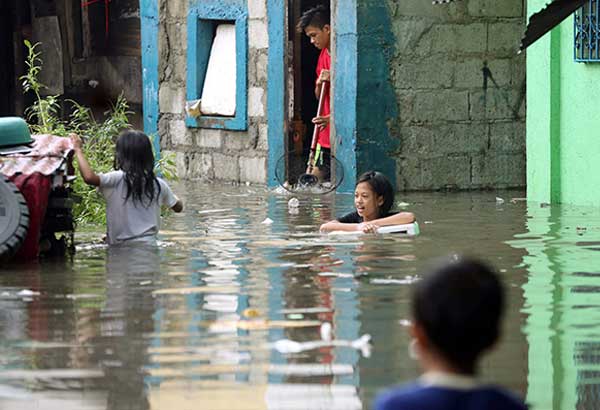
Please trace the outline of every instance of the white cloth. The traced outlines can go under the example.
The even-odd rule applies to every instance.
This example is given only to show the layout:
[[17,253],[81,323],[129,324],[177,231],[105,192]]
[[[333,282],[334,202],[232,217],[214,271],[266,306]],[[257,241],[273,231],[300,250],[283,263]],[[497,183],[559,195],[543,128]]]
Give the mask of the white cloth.
[[155,240],[160,227],[160,206],[172,207],[179,201],[166,182],[159,177],[160,195],[148,207],[136,202],[130,197],[125,201],[127,194],[127,187],[124,177],[124,171],[119,170],[99,175],[100,179],[99,193],[105,198],[107,205],[106,213],[107,225],[107,242],[112,245],[132,240]]
[[216,34],[212,45],[203,88],[200,105],[201,113],[205,115],[224,116],[234,116],[236,111],[236,88],[237,84],[236,41],[236,32],[234,24],[221,24],[217,26]]

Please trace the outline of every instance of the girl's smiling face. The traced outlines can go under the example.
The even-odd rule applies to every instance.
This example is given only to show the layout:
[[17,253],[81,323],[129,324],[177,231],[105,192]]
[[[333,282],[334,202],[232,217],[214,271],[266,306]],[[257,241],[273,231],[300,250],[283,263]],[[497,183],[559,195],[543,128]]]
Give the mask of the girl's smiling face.
[[379,217],[379,208],[383,205],[384,201],[383,196],[378,196],[372,189],[368,182],[361,182],[356,186],[354,203],[359,216],[361,216],[365,222],[374,220]]

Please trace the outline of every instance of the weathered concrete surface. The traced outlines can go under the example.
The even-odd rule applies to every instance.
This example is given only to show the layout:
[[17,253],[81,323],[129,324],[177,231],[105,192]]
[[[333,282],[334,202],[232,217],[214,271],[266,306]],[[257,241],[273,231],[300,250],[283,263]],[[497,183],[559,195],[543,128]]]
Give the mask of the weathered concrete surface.
[[249,53],[248,58],[248,129],[244,131],[236,131],[186,127],[185,123],[187,27],[188,1],[160,0],[159,67],[160,89],[159,94],[160,108],[159,131],[163,150],[176,153],[176,162],[179,176],[186,179],[219,180],[224,181],[262,183],[266,183],[267,137],[266,98],[268,41],[266,0],[247,0]]
[[[356,84],[356,147],[351,136],[346,136],[344,149],[354,149],[357,172],[377,168],[391,175],[400,190],[426,190],[453,187],[462,189],[521,187],[525,185],[524,142],[525,105],[524,101],[525,59],[515,53],[524,25],[524,9],[522,0],[465,0],[447,5],[432,5],[429,1],[415,0],[356,0],[356,51],[352,57],[357,61]],[[269,53],[268,12],[265,0],[235,0],[247,6],[249,41],[248,68],[248,129],[244,132],[195,128],[183,129],[187,62],[186,57],[186,34],[187,2],[160,1],[160,130],[163,149],[178,152],[178,164],[181,175],[191,178],[260,182],[266,182],[267,134],[267,62]],[[343,49],[337,49],[338,55],[347,59]]]
[[[451,188],[465,189],[525,187],[525,57],[515,55],[525,24],[523,0],[466,0],[445,5],[432,5],[430,1],[410,0],[402,1],[386,0],[395,40],[389,51],[390,80],[393,86],[399,110],[397,117],[388,122],[391,136],[398,141],[398,149],[391,154],[396,158],[397,184],[400,190],[423,190]],[[373,38],[374,47],[387,47]]]

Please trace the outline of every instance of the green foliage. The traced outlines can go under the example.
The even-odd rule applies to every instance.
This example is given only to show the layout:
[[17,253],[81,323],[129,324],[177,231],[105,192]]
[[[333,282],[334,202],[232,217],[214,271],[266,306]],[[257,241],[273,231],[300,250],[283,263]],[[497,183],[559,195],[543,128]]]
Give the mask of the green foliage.
[[[128,117],[131,113],[126,99],[120,95],[103,121],[99,122],[95,119],[91,109],[83,106],[72,100],[67,100],[72,106],[72,112],[67,120],[63,120],[60,115],[61,111],[58,96],[50,96],[42,97],[40,92],[45,86],[39,82],[38,77],[42,68],[40,54],[35,50],[38,45],[25,41],[28,51],[28,56],[26,60],[27,73],[20,78],[25,92],[33,91],[36,97],[36,101],[26,112],[33,134],[49,134],[66,137],[71,133],[79,134],[84,141],[83,150],[92,169],[97,173],[105,173],[114,169],[115,140],[119,133],[123,130],[131,127]],[[74,207],[74,215],[77,223],[94,224],[105,224],[105,203],[94,187],[88,186],[81,178],[77,178],[73,184],[74,193],[80,200]],[[158,173],[168,180],[176,180],[176,167],[172,156],[163,156],[156,164]]]
[[[123,129],[130,128],[128,118],[129,114],[127,100],[121,95],[115,103],[106,119],[100,123],[96,121],[90,109],[73,102],[74,108],[67,127],[69,131],[79,134],[84,141],[83,150],[92,169],[97,173],[105,173],[114,169],[115,138]],[[94,187],[87,185],[82,178],[77,178],[73,185],[75,193],[82,199],[75,205],[74,212],[77,222],[97,224],[105,223],[105,203]]]
[[155,172],[163,178],[169,181],[175,181],[178,179],[175,159],[175,155],[171,152],[162,152],[160,157],[155,166]]

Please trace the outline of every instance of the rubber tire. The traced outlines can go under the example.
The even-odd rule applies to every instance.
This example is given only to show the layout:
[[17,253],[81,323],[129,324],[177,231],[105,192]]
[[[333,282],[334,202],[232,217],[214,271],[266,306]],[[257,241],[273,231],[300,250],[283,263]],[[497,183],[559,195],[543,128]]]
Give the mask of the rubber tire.
[[0,261],[6,260],[16,253],[25,239],[29,225],[29,211],[25,199],[16,186],[4,176],[0,174]]

